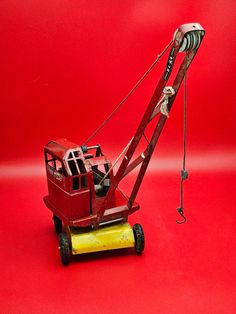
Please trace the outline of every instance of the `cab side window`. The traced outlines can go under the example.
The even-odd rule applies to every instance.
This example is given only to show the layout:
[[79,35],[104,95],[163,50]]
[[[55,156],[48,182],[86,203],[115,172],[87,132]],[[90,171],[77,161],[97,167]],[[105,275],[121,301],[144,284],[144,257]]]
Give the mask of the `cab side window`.
[[48,153],[46,153],[46,163],[50,168],[55,169],[56,165],[55,164],[55,159],[52,157],[53,156]]
[[65,175],[65,171],[64,173],[62,162],[57,159],[50,154],[48,153],[46,153],[46,162],[49,167],[53,170],[59,172],[61,174]]

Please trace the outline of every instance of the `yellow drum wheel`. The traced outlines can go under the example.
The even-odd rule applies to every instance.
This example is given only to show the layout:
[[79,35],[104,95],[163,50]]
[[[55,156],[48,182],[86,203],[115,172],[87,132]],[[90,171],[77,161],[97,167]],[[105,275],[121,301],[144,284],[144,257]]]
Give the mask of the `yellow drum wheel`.
[[69,227],[69,232],[71,239],[72,255],[103,251],[109,250],[126,248],[130,248],[135,246],[135,242],[134,233],[130,224],[126,222],[124,223],[115,224],[102,227],[96,230],[90,230],[86,232],[78,228]]

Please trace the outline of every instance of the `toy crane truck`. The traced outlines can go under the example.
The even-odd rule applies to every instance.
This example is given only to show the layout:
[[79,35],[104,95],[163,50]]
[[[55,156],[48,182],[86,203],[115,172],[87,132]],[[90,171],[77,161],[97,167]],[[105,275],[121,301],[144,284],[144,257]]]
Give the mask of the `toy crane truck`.
[[[135,200],[158,139],[161,133],[181,84],[189,67],[197,52],[205,33],[204,29],[197,23],[189,23],[181,26],[175,31],[174,38],[154,62],[155,64],[166,50],[170,50],[168,60],[157,86],[134,135],[120,156],[121,161],[115,174],[114,166],[104,153],[99,145],[88,146],[84,145],[80,146],[65,139],[59,139],[48,143],[44,150],[48,189],[48,195],[43,198],[47,207],[52,211],[55,229],[59,236],[59,248],[62,264],[67,265],[72,255],[100,251],[133,247],[138,254],[142,253],[145,243],[143,230],[140,224],[135,224],[132,228],[128,222],[128,216],[132,214],[139,209],[139,205]],[[131,193],[128,197],[119,188],[119,182],[139,165],[140,167]],[[171,86],[165,87],[170,76],[179,52],[184,52],[183,59]],[[144,132],[148,125],[155,117],[157,119],[154,130],[149,141]],[[142,137],[147,140],[147,145],[144,151],[137,157],[133,158]]]

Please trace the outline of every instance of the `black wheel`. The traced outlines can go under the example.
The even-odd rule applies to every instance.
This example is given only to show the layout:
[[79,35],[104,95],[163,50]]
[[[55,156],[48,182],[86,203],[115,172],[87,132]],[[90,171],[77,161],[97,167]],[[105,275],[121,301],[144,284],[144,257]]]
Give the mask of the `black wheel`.
[[52,218],[54,222],[54,228],[57,233],[61,233],[62,231],[62,221],[55,215],[53,215],[53,218]]
[[145,247],[145,241],[143,229],[141,225],[140,224],[136,224],[133,226],[133,230],[135,241],[135,250],[137,254],[141,254],[143,251]]
[[63,232],[59,234],[59,248],[61,259],[62,264],[64,265],[68,265],[70,261],[70,245],[68,237],[66,233]]

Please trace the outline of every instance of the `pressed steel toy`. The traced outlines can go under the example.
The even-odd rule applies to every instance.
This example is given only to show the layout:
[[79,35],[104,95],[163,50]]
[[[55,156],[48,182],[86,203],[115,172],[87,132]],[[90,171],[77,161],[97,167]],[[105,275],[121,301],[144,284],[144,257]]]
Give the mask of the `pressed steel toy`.
[[[44,149],[48,188],[48,195],[43,198],[47,207],[52,211],[55,229],[59,236],[59,247],[61,260],[64,265],[69,263],[71,255],[99,251],[123,248],[134,247],[137,253],[141,253],[144,249],[144,233],[140,224],[135,224],[132,229],[128,222],[128,216],[139,209],[139,205],[135,200],[156,144],[169,114],[177,93],[189,67],[197,52],[205,33],[204,29],[197,22],[181,25],[176,31],[174,37],[131,91],[102,125],[92,135],[81,147],[65,139],[61,139],[49,142]],[[138,86],[168,49],[170,50],[166,66],[138,127],[133,137],[113,165],[103,152],[100,145],[88,146],[86,145],[132,93]],[[139,165],[140,167],[131,193],[128,197],[119,189],[119,182]],[[171,74],[178,52],[185,52],[184,57],[171,86],[165,87]],[[150,121],[157,117],[157,122],[149,140],[144,133]],[[142,137],[147,141],[147,145],[143,152],[137,157],[133,158]],[[184,161],[183,169],[181,173],[181,193],[183,180],[187,178]],[[186,221],[183,211],[182,197],[181,205],[178,211],[184,220],[179,223]],[[114,174],[114,167],[119,159],[121,160],[118,170]]]

